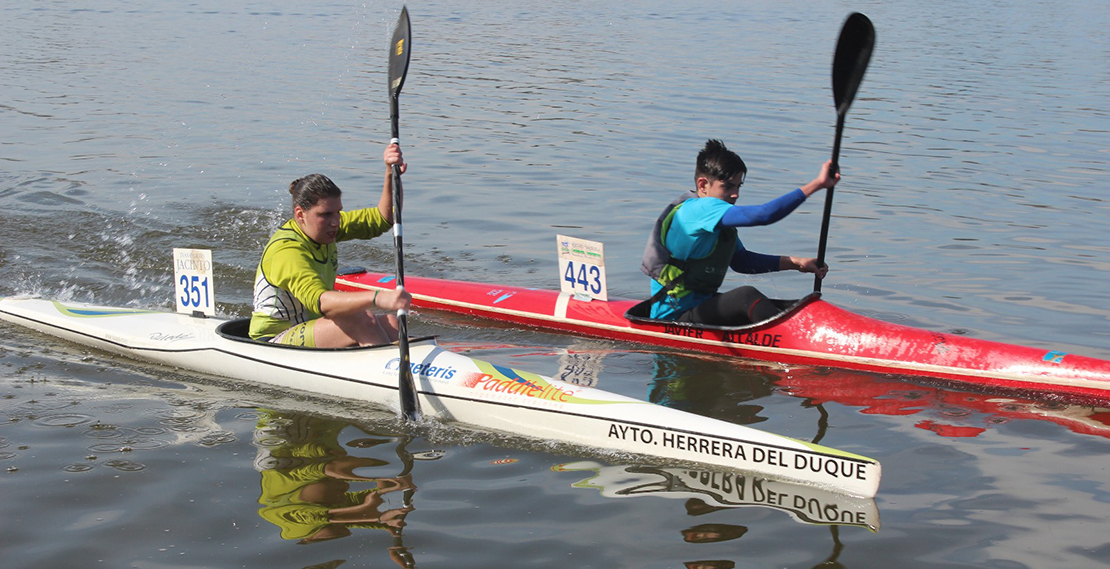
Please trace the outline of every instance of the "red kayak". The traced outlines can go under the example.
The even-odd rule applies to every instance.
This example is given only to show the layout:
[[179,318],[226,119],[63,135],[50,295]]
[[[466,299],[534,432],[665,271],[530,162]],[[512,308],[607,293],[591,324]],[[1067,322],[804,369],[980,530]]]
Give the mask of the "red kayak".
[[[873,372],[939,378],[975,384],[1110,399],[1110,361],[1083,356],[941,333],[890,323],[852,313],[825,301],[816,292],[796,301],[777,301],[784,311],[771,320],[744,327],[718,327],[654,320],[646,317],[647,302],[627,299],[584,300],[556,291],[406,276],[405,283],[416,307],[483,317],[537,328],[610,339],[634,342],[790,364],[822,365]],[[339,275],[336,290],[393,289],[393,275],[358,271]]]

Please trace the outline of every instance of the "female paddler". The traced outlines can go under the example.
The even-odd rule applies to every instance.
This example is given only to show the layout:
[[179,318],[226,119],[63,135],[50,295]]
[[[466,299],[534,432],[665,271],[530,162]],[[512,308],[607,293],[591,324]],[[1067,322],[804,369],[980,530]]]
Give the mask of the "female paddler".
[[[383,153],[386,171],[382,192],[376,207],[343,212],[340,189],[325,175],[314,174],[295,180],[289,188],[292,198],[293,216],[272,235],[264,250],[256,272],[250,334],[252,339],[290,345],[327,348],[390,343],[397,339],[396,311],[410,308],[411,296],[405,291],[391,290],[347,292],[333,290],[338,270],[337,242],[355,239],[371,239],[389,231],[393,224],[392,165],[399,164],[402,174],[406,168],[399,145],[390,144]],[[374,314],[376,308],[386,314]]]

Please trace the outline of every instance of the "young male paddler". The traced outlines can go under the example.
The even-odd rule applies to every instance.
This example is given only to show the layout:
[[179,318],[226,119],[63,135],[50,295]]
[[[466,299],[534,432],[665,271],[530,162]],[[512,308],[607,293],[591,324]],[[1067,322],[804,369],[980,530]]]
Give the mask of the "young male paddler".
[[815,258],[762,254],[747,250],[738,237],[736,228],[769,225],[786,217],[811,195],[821,189],[834,187],[839,180],[839,173],[829,173],[831,160],[822,165],[819,175],[808,183],[776,199],[761,205],[734,205],[747,172],[744,161],[717,139],[709,139],[698,155],[695,172],[695,187],[667,206],[656,222],[645,250],[641,270],[651,278],[651,318],[723,326],[742,325],[762,321],[777,314],[779,309],[753,286],[743,286],[724,293],[717,292],[730,268],[746,275],[791,269],[825,276],[828,266],[818,267]]

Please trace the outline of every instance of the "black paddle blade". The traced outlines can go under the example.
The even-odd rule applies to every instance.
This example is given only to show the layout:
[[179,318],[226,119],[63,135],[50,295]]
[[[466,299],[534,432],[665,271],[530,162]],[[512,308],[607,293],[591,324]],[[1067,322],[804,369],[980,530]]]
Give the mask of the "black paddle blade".
[[396,98],[401,91],[406,77],[410,59],[411,35],[411,29],[407,7],[403,7],[396,26],[389,49],[389,92],[391,98]]
[[875,32],[871,21],[862,13],[852,13],[843,25],[834,56],[832,79],[833,94],[838,115],[844,116],[851,105],[867,68],[875,41]]
[[[875,39],[875,33],[871,21],[862,13],[852,13],[844,23],[838,41],[834,57],[832,75],[832,85],[837,114],[837,122],[830,169],[831,173],[839,172],[838,160],[846,115],[860,85],[870,59]],[[819,267],[824,266],[834,188],[829,188],[826,192],[817,261]],[[814,292],[821,292],[821,278],[816,275],[814,283]]]

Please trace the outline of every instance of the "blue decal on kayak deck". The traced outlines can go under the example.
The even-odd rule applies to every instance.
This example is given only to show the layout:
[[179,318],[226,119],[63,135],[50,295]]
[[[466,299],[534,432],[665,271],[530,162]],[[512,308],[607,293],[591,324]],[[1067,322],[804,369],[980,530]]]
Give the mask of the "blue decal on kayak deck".
[[526,385],[538,390],[543,388],[540,386],[535,384],[535,383],[525,379],[514,369],[501,366],[495,364],[491,364],[494,369],[500,373],[503,377],[512,381]]
[[380,283],[386,283],[391,282],[395,280],[395,276],[389,275],[391,276],[384,276],[377,281]]
[[502,295],[494,301],[494,305],[513,296],[516,293],[507,293]]
[[52,301],[53,304],[60,313],[73,317],[108,317],[147,314],[155,313],[154,311],[138,309],[110,308],[108,307],[73,307],[67,306],[57,301]]
[[1050,351],[1044,356],[1043,360],[1047,362],[1058,363],[1062,363],[1064,357],[1068,355],[1068,353],[1055,351]]

